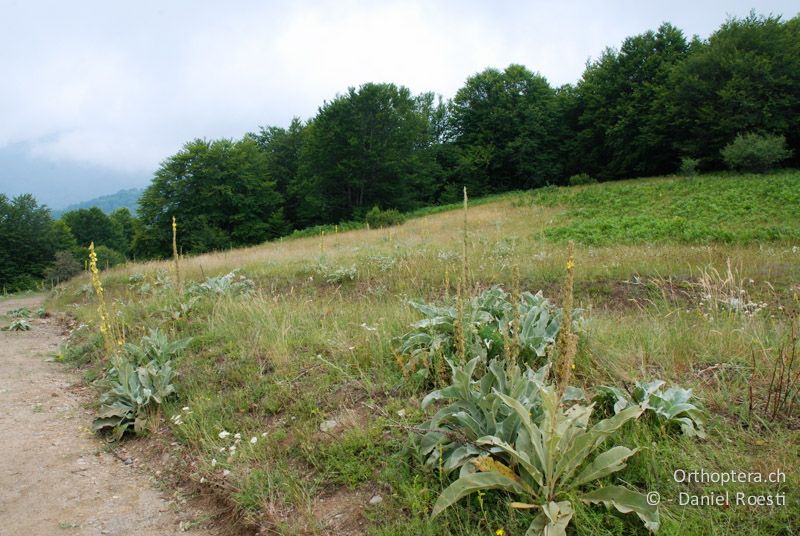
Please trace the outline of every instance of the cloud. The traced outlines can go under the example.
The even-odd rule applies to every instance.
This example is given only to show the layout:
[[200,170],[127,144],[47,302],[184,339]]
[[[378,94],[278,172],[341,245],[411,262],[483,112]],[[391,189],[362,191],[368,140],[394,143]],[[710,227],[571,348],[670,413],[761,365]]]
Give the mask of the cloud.
[[[617,45],[626,36],[655,27],[663,20],[689,24],[688,33],[711,33],[723,20],[727,11],[748,12],[743,2],[696,5],[685,0],[661,6],[628,2],[552,2],[402,1],[372,2],[349,0],[288,3],[245,1],[227,3],[177,0],[166,3],[153,0],[135,3],[50,1],[6,3],[0,23],[0,47],[13,53],[0,56],[4,82],[0,87],[0,147],[23,143],[33,158],[93,165],[133,176],[146,176],[185,142],[196,137],[236,137],[265,124],[285,125],[295,115],[307,120],[320,105],[350,87],[369,81],[389,81],[409,86],[414,92],[435,91],[450,98],[470,75],[486,67],[522,63],[558,84],[577,81],[589,56],[597,56],[606,45]],[[788,2],[774,2],[762,9],[791,13]],[[51,180],[58,185],[57,170]]]

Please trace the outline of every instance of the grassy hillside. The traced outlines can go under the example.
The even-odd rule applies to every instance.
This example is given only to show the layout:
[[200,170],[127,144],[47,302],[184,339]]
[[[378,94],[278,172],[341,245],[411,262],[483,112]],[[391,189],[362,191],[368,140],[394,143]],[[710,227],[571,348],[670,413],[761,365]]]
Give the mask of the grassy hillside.
[[[453,303],[462,266],[463,212],[454,209],[413,219],[400,226],[381,230],[359,230],[286,240],[248,249],[182,259],[180,267],[184,287],[233,270],[253,282],[255,292],[192,297],[176,289],[172,263],[154,262],[118,267],[102,274],[110,316],[130,342],[157,326],[172,338],[193,337],[178,365],[177,397],[164,404],[152,441],[176,441],[175,470],[199,492],[233,504],[243,525],[264,527],[269,534],[345,534],[410,535],[524,533],[534,514],[507,508],[507,495],[497,492],[470,496],[431,522],[431,506],[452,478],[418,460],[409,440],[426,417],[419,403],[430,389],[416,375],[402,373],[397,339],[420,317],[408,299]],[[620,443],[641,448],[618,476],[632,488],[661,493],[661,534],[792,534],[800,524],[798,501],[800,440],[797,417],[771,420],[763,411],[778,350],[787,345],[791,321],[800,304],[800,172],[776,175],[651,179],[505,195],[468,210],[467,258],[471,295],[498,283],[508,289],[540,290],[558,303],[566,258],[565,239],[575,239],[575,299],[587,321],[580,338],[573,383],[590,390],[601,384],[624,386],[657,378],[695,390],[708,413],[708,437],[701,440],[647,425],[625,427]],[[85,277],[57,290],[51,301],[88,326],[75,331],[63,356],[100,387],[107,364],[97,329],[97,304]],[[578,503],[569,533],[585,535],[647,534],[636,516]],[[782,507],[678,505],[679,492],[786,493],[790,505]],[[786,472],[785,484],[690,484],[674,482],[674,470]],[[750,414],[749,392],[756,402]]]

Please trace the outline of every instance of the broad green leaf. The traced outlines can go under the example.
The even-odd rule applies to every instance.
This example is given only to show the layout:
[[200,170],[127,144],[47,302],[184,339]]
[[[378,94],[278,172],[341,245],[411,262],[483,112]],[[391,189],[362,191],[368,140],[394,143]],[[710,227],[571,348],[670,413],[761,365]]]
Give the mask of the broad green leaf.
[[642,521],[647,529],[657,531],[660,525],[658,507],[648,504],[646,496],[622,486],[612,485],[586,493],[579,497],[581,501],[588,503],[604,503],[608,508],[612,506],[622,513],[634,512]]
[[566,536],[566,529],[574,513],[573,507],[569,501],[562,501],[558,502],[551,502],[542,506],[542,512],[536,516],[526,532],[524,536]]
[[435,517],[448,507],[452,505],[462,498],[478,490],[499,489],[513,493],[521,494],[525,494],[525,489],[521,484],[496,472],[480,472],[461,477],[446,488],[438,498],[432,510],[432,517]]
[[639,417],[644,410],[639,406],[630,406],[614,416],[596,423],[587,433],[579,435],[567,451],[563,453],[556,464],[555,477],[563,482],[567,481],[584,462],[594,449],[610,435],[614,433],[628,421]]
[[636,453],[638,449],[631,450],[623,446],[616,446],[600,454],[587,466],[578,475],[570,484],[570,487],[577,487],[608,475],[618,471],[625,467],[625,461],[631,456]]
[[475,444],[482,445],[492,445],[497,447],[510,456],[511,460],[515,464],[521,465],[523,469],[529,473],[533,479],[537,482],[539,486],[543,486],[543,476],[540,470],[532,464],[527,453],[522,451],[518,451],[504,441],[494,436],[486,436],[477,440]]

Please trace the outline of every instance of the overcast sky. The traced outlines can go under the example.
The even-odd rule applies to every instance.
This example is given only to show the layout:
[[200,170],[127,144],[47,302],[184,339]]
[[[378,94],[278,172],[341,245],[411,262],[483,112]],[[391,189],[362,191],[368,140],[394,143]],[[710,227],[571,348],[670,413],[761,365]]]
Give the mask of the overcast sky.
[[[753,6],[752,0],[644,2],[640,1],[546,2],[329,1],[148,1],[124,2],[0,0],[0,194],[30,193],[54,209],[124,188],[146,186],[158,164],[192,138],[238,137],[263,125],[286,125],[293,116],[309,119],[323,101],[364,82],[392,82],[408,86],[413,92],[434,91],[451,98],[468,76],[489,66],[502,67],[518,62],[544,75],[553,85],[577,82],[588,58],[597,57],[607,45],[617,47],[625,37],[656,28],[662,21],[672,22],[688,35],[708,36],[730,15],[745,16]],[[759,0],[756,11],[792,17],[798,13],[797,1]]]

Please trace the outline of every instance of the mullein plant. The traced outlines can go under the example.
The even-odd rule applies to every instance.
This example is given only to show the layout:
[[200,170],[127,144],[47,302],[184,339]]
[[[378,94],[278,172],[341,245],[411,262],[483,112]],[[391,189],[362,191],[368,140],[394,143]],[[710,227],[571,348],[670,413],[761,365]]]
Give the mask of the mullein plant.
[[104,291],[97,266],[97,257],[93,242],[91,242],[89,248],[89,267],[91,274],[92,285],[98,300],[98,306],[97,310],[100,324],[99,328],[103,338],[106,350],[109,354],[113,353],[118,345],[124,344],[124,337],[120,334],[117,336],[110,320],[104,297]]
[[182,286],[180,274],[179,263],[179,257],[177,247],[177,225],[175,215],[172,218],[172,243],[173,257],[175,266],[176,280],[176,286],[179,293],[182,293]]
[[559,332],[555,349],[557,361],[557,376],[559,393],[563,395],[571,380],[572,372],[575,367],[575,358],[577,351],[578,336],[572,331],[572,317],[574,301],[573,289],[574,283],[573,273],[575,264],[574,259],[574,243],[570,241],[568,247],[568,253],[566,265],[566,275],[563,290],[563,302],[561,324],[561,328]]
[[464,207],[463,240],[462,273],[457,289],[456,303],[457,317],[454,327],[454,338],[456,342],[457,353],[460,363],[464,364],[467,362],[466,349],[463,300],[468,284],[467,280],[468,276],[468,255],[467,241],[468,225],[467,221],[468,207],[468,202],[467,189],[465,186],[463,190],[464,196]]

